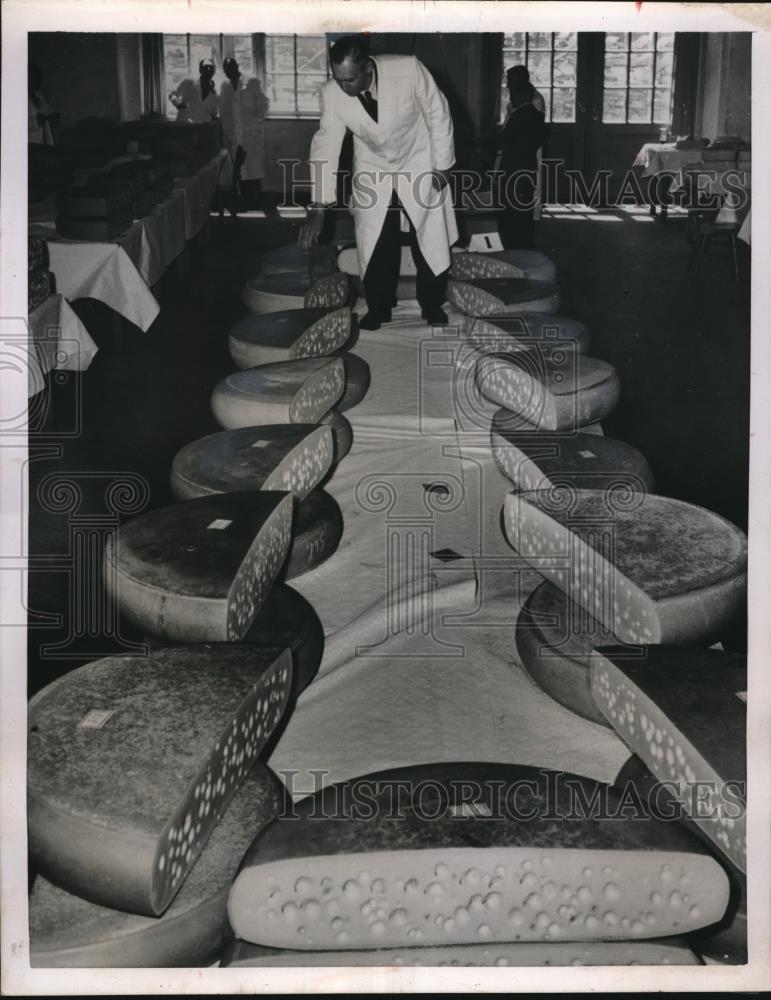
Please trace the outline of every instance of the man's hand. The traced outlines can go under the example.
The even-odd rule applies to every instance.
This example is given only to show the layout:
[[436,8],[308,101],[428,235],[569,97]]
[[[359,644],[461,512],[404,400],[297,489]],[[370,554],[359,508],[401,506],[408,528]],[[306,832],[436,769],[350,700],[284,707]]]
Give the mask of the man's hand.
[[308,217],[301,227],[298,239],[298,245],[304,249],[310,249],[311,246],[318,243],[323,226],[324,220],[324,209],[319,207],[310,209]]
[[448,170],[434,170],[432,173],[432,185],[437,191],[441,191],[449,183],[450,171]]

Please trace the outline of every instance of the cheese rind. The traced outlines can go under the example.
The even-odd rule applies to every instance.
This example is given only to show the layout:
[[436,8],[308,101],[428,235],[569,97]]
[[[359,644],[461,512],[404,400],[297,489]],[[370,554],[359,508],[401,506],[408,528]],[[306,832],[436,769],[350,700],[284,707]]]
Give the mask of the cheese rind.
[[293,669],[292,698],[296,698],[310,683],[317,673],[323,654],[325,639],[323,626],[311,604],[297,591],[283,583],[274,586],[243,640],[243,645],[252,643],[290,649]]
[[512,352],[518,350],[530,350],[547,347],[586,353],[590,346],[590,337],[585,324],[569,317],[547,314],[523,313],[515,317],[486,319],[481,317],[468,320],[467,338],[479,349],[489,353]]
[[283,572],[283,579],[291,580],[319,566],[335,553],[339,545],[344,529],[342,512],[335,499],[323,489],[315,489],[297,506],[290,548]]
[[345,347],[356,331],[356,318],[348,307],[335,309],[297,309],[257,316],[250,313],[240,319],[229,331],[228,346],[232,359],[241,370],[266,364],[328,355]]
[[505,250],[486,253],[465,252],[453,253],[450,274],[453,279],[463,281],[472,281],[482,278],[523,278],[552,284],[556,283],[556,266],[548,256],[537,251],[527,250]]
[[345,366],[345,389],[335,408],[338,412],[343,413],[359,404],[365,396],[369,388],[371,379],[370,366],[359,356],[347,351],[338,353]]
[[333,409],[320,420],[321,425],[329,426],[333,434],[334,450],[334,464],[337,465],[348,453],[352,447],[354,435],[350,422],[338,411]]
[[242,301],[249,310],[257,315],[295,309],[336,308],[351,305],[352,291],[349,275],[337,273],[320,278],[300,272],[261,274],[247,281],[242,292]]
[[109,657],[76,669],[39,692],[30,703],[28,718],[28,819],[30,854],[35,867],[51,881],[84,898],[108,907],[151,916],[161,915],[179,891],[201,850],[283,715],[291,691],[292,667],[289,650],[228,643],[155,649],[145,657]]

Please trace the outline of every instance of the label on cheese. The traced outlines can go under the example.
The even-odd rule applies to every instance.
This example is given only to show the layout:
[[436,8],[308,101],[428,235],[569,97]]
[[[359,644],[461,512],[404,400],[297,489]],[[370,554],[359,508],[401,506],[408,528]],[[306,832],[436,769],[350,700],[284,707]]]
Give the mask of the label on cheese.
[[492,812],[489,806],[484,802],[465,802],[458,804],[450,804],[450,814],[454,817],[472,818],[481,817],[492,817]]
[[232,520],[222,519],[216,519],[207,526],[207,530],[224,530],[232,524]]
[[259,440],[252,443],[251,446],[253,448],[266,448],[270,443],[266,440]]
[[81,720],[78,724],[79,728],[92,729],[100,729],[104,727],[109,720],[114,715],[114,710],[107,710],[91,709]]
[[745,691],[738,691],[737,693],[736,691],[736,696],[746,704],[747,702],[747,692]]
[[581,450],[578,454],[583,458],[587,459],[590,458],[596,458],[595,453],[589,450]]

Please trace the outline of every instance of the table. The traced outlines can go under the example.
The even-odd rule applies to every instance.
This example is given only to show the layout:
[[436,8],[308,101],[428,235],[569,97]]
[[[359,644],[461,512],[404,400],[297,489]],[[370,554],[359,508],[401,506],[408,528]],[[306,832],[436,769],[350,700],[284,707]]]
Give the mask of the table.
[[674,187],[670,175],[674,176],[690,163],[701,162],[702,148],[678,150],[675,143],[645,143],[638,152],[632,166],[643,166],[642,178],[657,178],[652,194],[651,203],[651,214],[655,216],[657,204],[661,209],[661,218],[666,220],[670,194]]
[[85,327],[74,312],[62,294],[56,294],[49,297],[28,315],[29,346],[28,353],[28,394],[30,398],[45,387],[45,375],[52,370],[83,371],[89,367],[98,349]]

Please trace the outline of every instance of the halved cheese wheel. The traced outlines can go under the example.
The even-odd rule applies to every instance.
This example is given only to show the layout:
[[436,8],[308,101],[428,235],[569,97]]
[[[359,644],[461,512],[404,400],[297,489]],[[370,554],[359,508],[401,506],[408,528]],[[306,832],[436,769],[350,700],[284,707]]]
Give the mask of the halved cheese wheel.
[[617,489],[649,492],[654,489],[653,476],[647,462],[640,452],[628,444],[602,436],[571,433],[556,435],[510,431],[509,411],[501,410],[493,418],[491,429],[491,443],[493,456],[500,471],[520,490],[550,489],[560,485],[569,485],[578,489]]
[[289,361],[309,357],[326,356],[346,346],[357,330],[357,318],[348,307],[336,309],[297,309],[257,316],[248,313],[231,328],[228,343],[230,354],[237,366],[243,369],[275,362]]
[[275,646],[290,649],[293,669],[292,698],[296,698],[308,685],[317,673],[323,653],[325,637],[323,627],[313,607],[302,595],[287,585],[277,584],[271,591],[243,640],[244,644],[253,643],[263,646]]
[[260,256],[260,274],[282,273],[287,272],[291,273],[308,274],[317,279],[334,274],[340,270],[337,263],[338,253],[337,247],[333,245],[315,245],[305,249],[296,244],[290,244],[275,248]]
[[105,552],[105,582],[109,593],[115,595],[123,614],[141,629],[162,638],[184,642],[237,641],[245,635],[281,569],[290,547],[294,499],[290,493],[269,491],[215,494],[144,513],[120,527],[114,545],[109,538]]
[[[308,797],[264,830],[251,847],[234,882],[227,907],[236,937],[271,947],[304,950],[396,948],[498,943],[645,939],[684,933],[718,920],[727,909],[728,876],[695,836],[671,823],[634,821],[620,812],[617,791],[585,778],[532,767],[483,763],[418,766],[352,779]],[[601,807],[589,805],[595,796]]]
[[334,465],[338,464],[350,451],[353,441],[353,430],[349,421],[344,417],[337,410],[333,409],[318,422],[323,425],[329,426],[333,433],[334,445]]
[[226,493],[247,490],[275,490],[292,492],[300,501],[324,479],[333,462],[333,438],[330,428],[309,424],[278,424],[242,428],[213,434],[190,443],[180,450],[173,460],[170,481],[171,491],[177,499],[184,500],[216,493]]
[[520,943],[478,944],[427,947],[385,948],[369,951],[293,951],[270,948],[235,940],[220,962],[221,967],[445,967],[537,967],[655,965],[699,965],[699,960],[683,938],[671,938],[641,941]]
[[109,217],[99,218],[80,217],[61,214],[57,215],[55,223],[57,233],[65,238],[78,241],[101,242],[110,242],[117,236],[121,234],[131,226],[133,217],[131,207],[122,207],[113,212]]
[[337,403],[335,408],[339,412],[344,412],[356,406],[364,397],[369,388],[371,379],[370,366],[359,356],[348,351],[337,354],[345,363],[345,389],[341,398]]
[[278,423],[315,423],[331,409],[342,396],[345,386],[345,363],[338,358],[307,358],[301,360],[265,365],[230,374],[218,382],[213,391],[211,403],[213,415],[220,425],[228,429]]
[[[741,872],[746,872],[746,708],[747,686],[746,657],[716,650],[670,646],[610,646],[596,651],[591,658],[591,693],[599,709],[633,752],[644,762],[659,781],[666,782],[697,825]],[[698,781],[702,789],[697,796],[694,786]]]
[[457,280],[475,280],[481,278],[506,278],[515,277],[556,284],[556,268],[553,261],[543,253],[531,250],[504,250],[488,253],[480,253],[466,252],[452,254],[451,277]]
[[178,967],[207,965],[219,958],[233,937],[227,917],[227,899],[231,883],[244,853],[256,834],[279,813],[281,800],[276,777],[259,762],[245,778],[228,808],[213,828],[209,840],[172,903],[162,917],[142,916],[92,903],[72,894],[39,876],[36,880],[29,900],[30,963],[33,968]]
[[337,550],[343,533],[343,517],[339,506],[334,498],[323,489],[316,489],[298,504],[292,532],[292,539],[289,553],[282,578],[289,580],[301,575],[322,564]]
[[28,718],[28,822],[31,859],[39,872],[53,882],[86,899],[113,908],[151,916],[162,914],[177,893],[220,818],[282,717],[291,689],[291,655],[286,649],[228,644],[151,649],[147,656],[107,657],[76,669],[43,689],[30,702]]
[[352,291],[349,275],[338,273],[317,279],[312,275],[294,272],[259,275],[247,281],[242,292],[242,302],[255,314],[306,308],[337,308],[351,304]]
[[566,486],[552,490],[509,494],[504,503],[504,529],[510,545],[535,569],[567,594],[623,643],[710,644],[741,614],[746,594],[747,537],[738,528],[718,515],[689,503],[653,494],[575,490]]
[[556,286],[550,283],[534,281],[526,278],[481,278],[471,281],[449,280],[448,285],[448,298],[453,307],[469,316],[514,315],[533,312],[552,313],[556,312],[560,299]]
[[613,636],[590,616],[583,608],[570,602],[561,590],[546,581],[537,586],[525,602],[517,619],[515,637],[517,652],[524,667],[542,690],[565,708],[588,720],[606,727],[610,725],[596,704],[591,693],[589,658],[594,646],[613,641]]
[[615,408],[620,392],[620,381],[613,366],[604,361],[569,351],[554,349],[547,352],[521,352],[505,355],[490,355],[479,358],[476,368],[476,384],[482,396],[521,417],[521,430],[536,429],[554,431],[572,430],[583,425],[599,422]]
[[472,320],[466,335],[479,349],[487,352],[510,353],[520,350],[549,347],[586,353],[591,342],[586,325],[571,318],[549,314],[524,313],[516,317],[489,319],[479,317]]

